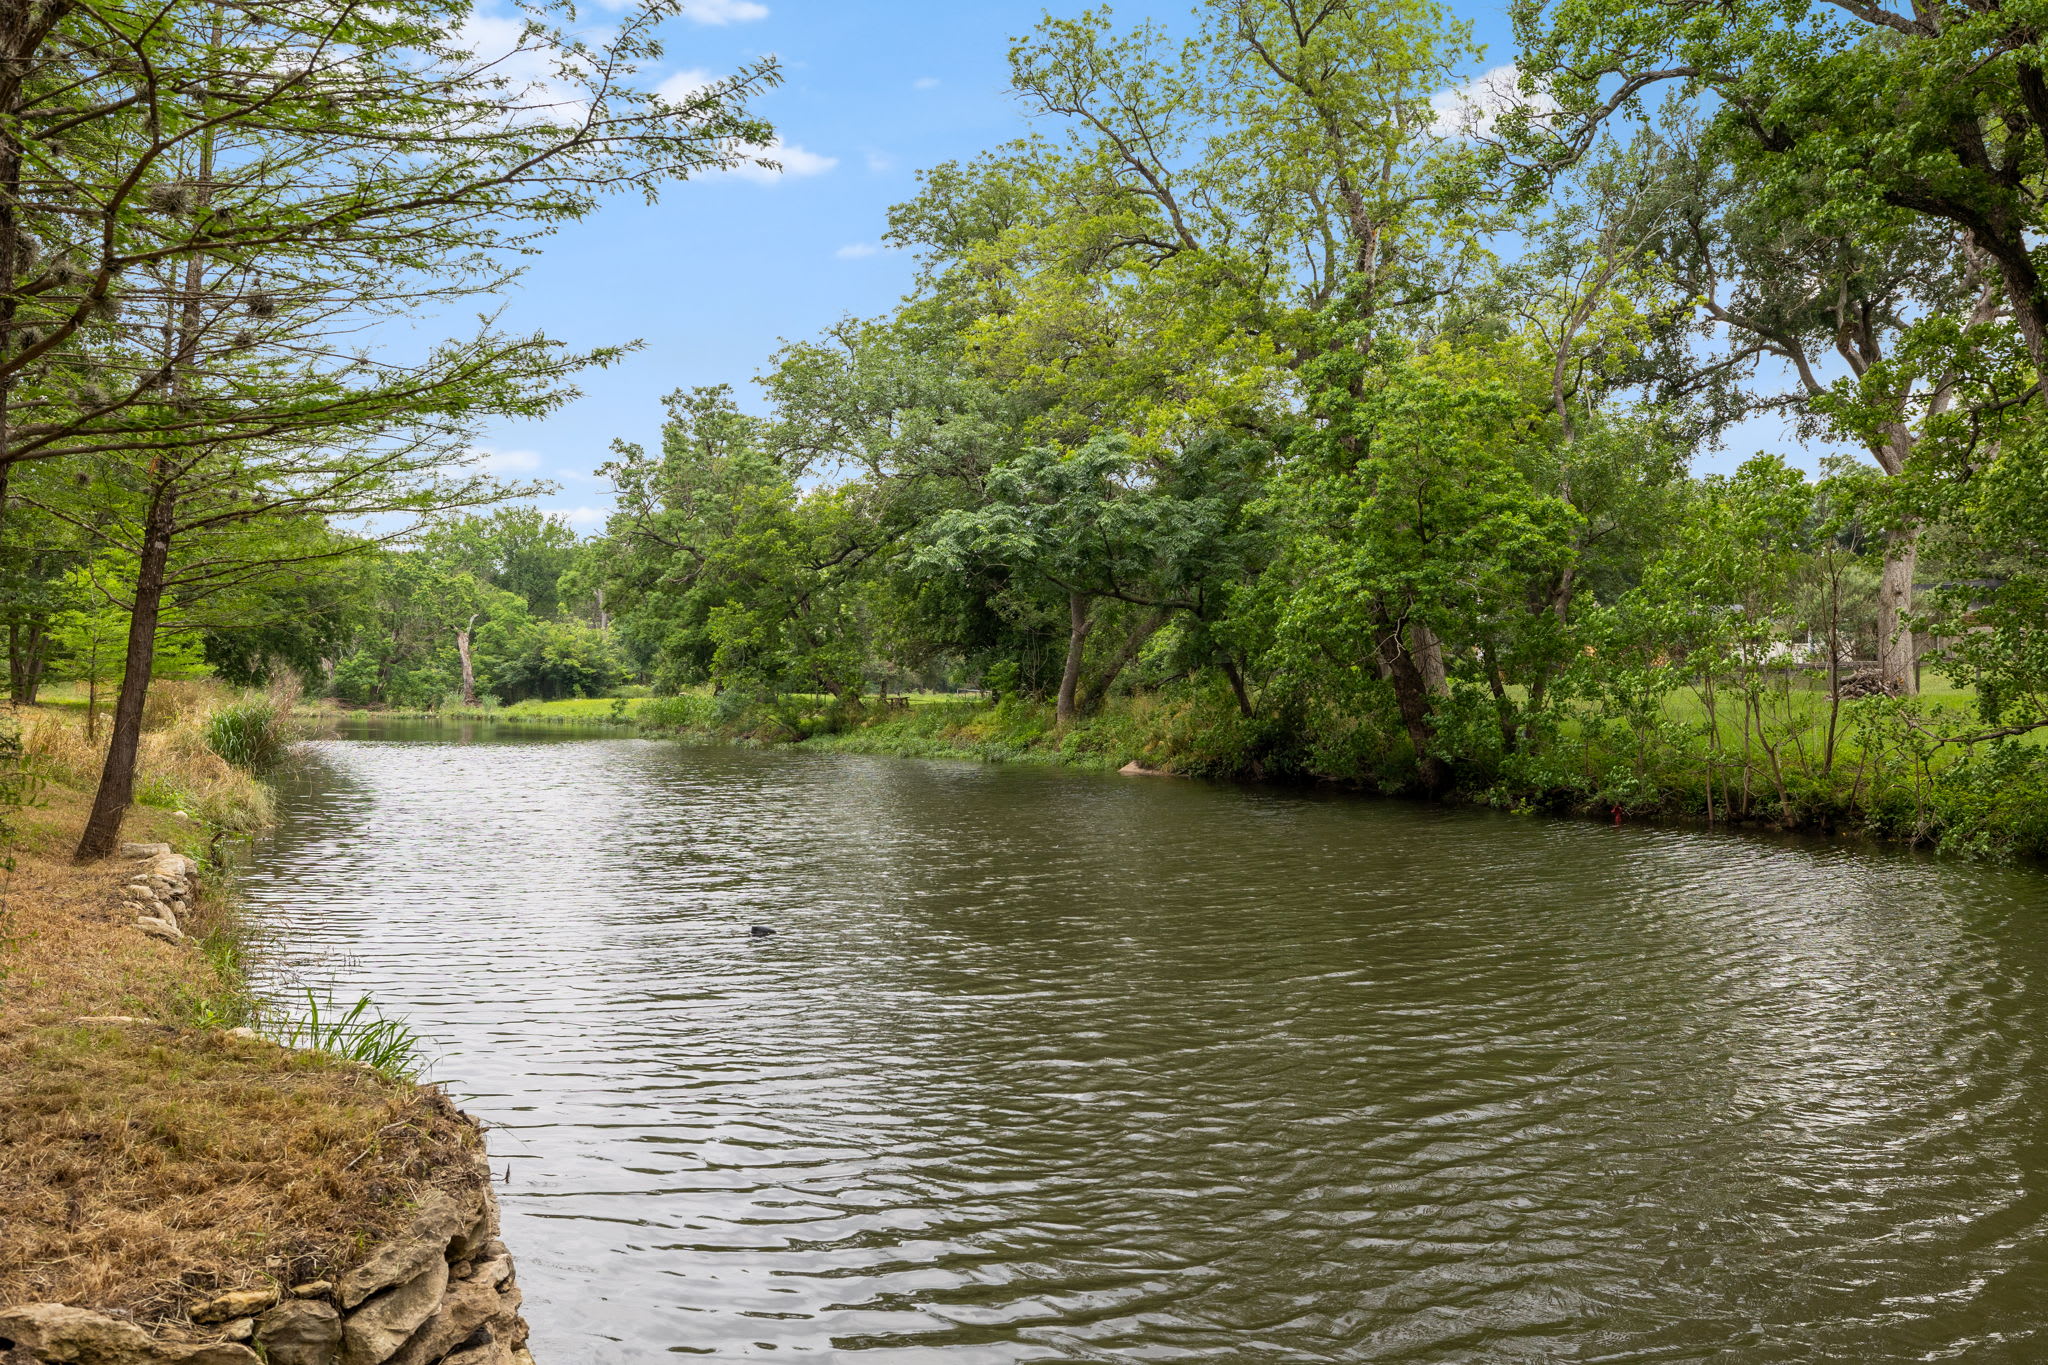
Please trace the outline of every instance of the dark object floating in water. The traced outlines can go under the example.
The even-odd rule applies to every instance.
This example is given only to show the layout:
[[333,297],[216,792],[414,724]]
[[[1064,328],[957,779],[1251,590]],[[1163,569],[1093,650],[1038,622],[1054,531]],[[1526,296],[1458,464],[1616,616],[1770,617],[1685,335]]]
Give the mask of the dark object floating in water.
[[758,925],[753,925],[750,930],[750,934],[755,937],[765,937],[774,935],[777,931],[769,927]]

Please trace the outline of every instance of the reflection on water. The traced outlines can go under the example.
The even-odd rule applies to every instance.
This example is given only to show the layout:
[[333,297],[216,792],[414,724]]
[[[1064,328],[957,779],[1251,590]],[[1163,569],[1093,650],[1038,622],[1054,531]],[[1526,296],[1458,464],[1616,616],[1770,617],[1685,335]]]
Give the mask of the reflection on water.
[[2048,1357],[2048,1072],[2036,1050],[2048,1004],[2048,884],[2035,875],[1831,849],[1029,769],[690,747],[561,733],[390,729],[316,746],[249,878],[257,913],[288,931],[293,964],[405,1015],[440,1045],[437,1074],[486,1119],[543,1365],[856,1355],[865,1361],[2037,1361]]

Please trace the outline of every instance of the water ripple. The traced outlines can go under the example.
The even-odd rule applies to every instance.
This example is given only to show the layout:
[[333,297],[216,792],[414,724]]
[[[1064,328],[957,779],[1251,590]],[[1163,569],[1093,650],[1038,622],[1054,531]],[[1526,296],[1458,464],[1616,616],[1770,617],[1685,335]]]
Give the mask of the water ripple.
[[1192,1361],[2032,1361],[2048,1356],[2048,1137],[2040,1133],[2048,887],[2036,876],[1834,848],[1424,810],[1302,795],[919,762],[480,733],[324,743],[283,795],[283,824],[249,869],[250,900],[283,939],[279,976],[368,991],[437,1041],[437,1074],[488,1120],[541,1358],[555,1362],[852,1355],[883,1362]]

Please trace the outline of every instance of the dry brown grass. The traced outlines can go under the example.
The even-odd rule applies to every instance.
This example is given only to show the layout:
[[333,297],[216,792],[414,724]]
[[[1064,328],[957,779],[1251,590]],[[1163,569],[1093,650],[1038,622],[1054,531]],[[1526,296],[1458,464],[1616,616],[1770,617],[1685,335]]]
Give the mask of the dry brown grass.
[[[205,719],[231,697],[226,689],[212,682],[159,681],[151,685],[137,761],[136,792],[139,805],[183,810],[198,819],[232,830],[252,830],[268,823],[273,804],[269,790],[255,777],[222,760],[206,746]],[[96,783],[105,761],[108,723],[102,714],[93,740],[87,741],[85,715],[74,708],[30,708],[20,713],[24,747],[45,773],[67,785],[87,789]]]
[[[401,1225],[422,1188],[477,1180],[478,1130],[436,1091],[391,1081],[360,1067],[188,1025],[191,1001],[231,996],[235,990],[194,947],[156,941],[133,928],[115,893],[128,874],[121,861],[78,867],[67,856],[85,814],[85,793],[52,786],[41,809],[24,812],[15,873],[0,873],[0,1303],[58,1301],[175,1323],[189,1299],[208,1291],[334,1276]],[[128,838],[192,839],[194,827],[155,810],[131,815]],[[203,899],[191,931],[205,932],[210,911]],[[134,1016],[135,1023],[78,1022],[104,1015]]]

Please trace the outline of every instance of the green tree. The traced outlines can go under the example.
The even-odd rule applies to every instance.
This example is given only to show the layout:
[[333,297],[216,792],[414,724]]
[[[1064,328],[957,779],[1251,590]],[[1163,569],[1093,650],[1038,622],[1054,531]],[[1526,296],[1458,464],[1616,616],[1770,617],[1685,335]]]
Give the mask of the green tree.
[[607,634],[577,622],[505,619],[492,622],[482,630],[479,645],[482,667],[491,692],[507,704],[531,698],[543,700],[604,695],[626,680],[629,671]]
[[767,422],[738,411],[725,385],[672,394],[659,457],[630,442],[615,444],[617,458],[603,467],[618,492],[618,511],[609,521],[602,579],[621,616],[619,633],[664,689],[705,681],[759,687],[772,693],[818,690],[851,702],[864,690],[867,652],[854,607],[876,556],[886,553],[896,534],[872,516],[873,489],[852,482],[802,490],[767,445]]
[[1819,4],[1790,0],[1706,9],[1683,0],[1608,0],[1554,5],[1519,0],[1514,9],[1524,77],[1556,106],[1546,118],[1521,118],[1514,130],[1540,168],[1580,155],[1600,125],[1662,87],[1702,101],[1716,142],[1729,148],[1774,216],[1871,243],[1909,215],[1961,231],[1986,262],[2037,374],[2048,357],[2048,297],[2041,284],[2039,236],[2048,224],[2042,172],[2048,168],[2048,100],[2032,30],[2037,19],[2023,6],[1916,7],[1909,13],[1855,0]]
[[[1386,686],[1408,737],[1421,787],[1431,795],[1448,791],[1454,774],[1438,742],[1438,699],[1449,691],[1446,659],[1477,664],[1497,701],[1517,679],[1504,668],[1517,657],[1547,666],[1557,654],[1555,613],[1525,609],[1533,586],[1554,582],[1573,561],[1582,518],[1565,499],[1540,487],[1546,434],[1539,389],[1519,389],[1499,376],[1517,367],[1513,346],[1436,348],[1410,359],[1389,348],[1324,363],[1357,365],[1361,378],[1324,384],[1316,424],[1303,428],[1273,495],[1286,529],[1281,563],[1266,584],[1285,599],[1277,614],[1276,649],[1296,677],[1320,680],[1357,705],[1378,685]],[[1516,628],[1545,642],[1502,638]]]
[[[0,475],[13,462],[62,456],[147,456],[183,446],[271,442],[283,434],[357,429],[394,411],[434,408],[444,388],[471,389],[482,370],[547,368],[545,339],[480,332],[404,361],[388,350],[373,357],[338,339],[380,316],[399,316],[501,283],[511,257],[617,188],[648,192],[696,171],[755,159],[771,132],[744,112],[745,100],[778,78],[763,62],[671,101],[636,86],[636,71],[662,54],[656,29],[677,10],[670,0],[628,5],[602,42],[571,31],[575,12],[562,2],[527,5],[512,51],[469,51],[463,41],[467,7],[420,0],[371,7],[340,0],[169,0],[144,14],[103,4],[52,3],[15,6],[0,36]],[[220,382],[186,383],[165,408],[177,372]],[[547,72],[539,84],[506,77],[520,68]],[[180,317],[179,335],[165,345],[164,316]]]
[[928,572],[958,573],[980,560],[1050,584],[1064,599],[1068,639],[1055,710],[1059,724],[1068,725],[1079,715],[1079,684],[1088,640],[1098,621],[1097,608],[1104,599],[1164,611],[1202,611],[1204,553],[1223,533],[1229,509],[1207,489],[1174,487],[1151,476],[1118,438],[1102,438],[1064,455],[1050,447],[1026,451],[990,472],[984,506],[947,511],[928,525],[912,565]]
[[487,324],[409,360],[348,350],[344,337],[379,318],[494,288],[508,278],[506,259],[619,187],[648,192],[696,170],[743,161],[767,132],[740,112],[744,96],[774,77],[761,66],[675,102],[633,87],[635,68],[661,54],[653,29],[674,7],[663,2],[631,10],[601,47],[552,29],[568,8],[532,10],[515,55],[547,65],[566,99],[501,78],[503,55],[465,53],[452,35],[461,13],[436,5],[189,1],[138,25],[94,6],[46,6],[4,34],[16,87],[0,89],[0,171],[39,217],[1,221],[0,467],[63,456],[101,458],[131,511],[127,536],[139,558],[131,648],[105,773],[79,851],[91,858],[111,852],[133,787],[133,759],[159,608],[180,536],[227,534],[268,520],[416,512],[477,504],[482,483],[444,477],[479,417],[533,415],[563,398],[565,376],[612,353],[569,356],[542,336],[506,336]]
[[[102,691],[109,685],[120,686],[128,663],[126,647],[132,615],[136,566],[132,557],[106,553],[65,575],[66,599],[78,604],[55,615],[49,625],[49,639],[60,675],[87,684],[87,742],[96,742]],[[205,668],[202,639],[173,613],[159,625],[168,635],[150,659],[155,678],[185,678],[199,675]]]
[[497,507],[487,514],[467,514],[440,520],[422,535],[422,544],[433,556],[491,586],[520,596],[533,616],[553,619],[562,609],[560,581],[576,559],[577,535],[559,515],[545,513],[530,504]]

